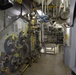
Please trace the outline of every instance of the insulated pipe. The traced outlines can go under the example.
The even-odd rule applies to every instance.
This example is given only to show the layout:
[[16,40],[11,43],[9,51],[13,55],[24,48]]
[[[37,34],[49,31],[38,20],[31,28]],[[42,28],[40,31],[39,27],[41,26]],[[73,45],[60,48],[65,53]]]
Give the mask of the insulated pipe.
[[[47,3],[46,6],[47,10],[46,10],[48,14],[48,7],[47,9],[48,5]],[[46,4],[47,2],[47,0],[46,0]]]
[[57,0],[56,5],[57,6],[56,9],[56,17],[58,17],[58,0]]
[[44,23],[42,23],[42,42],[44,42]]
[[45,13],[46,15],[46,11],[47,7],[46,9],[47,5],[46,0],[45,1]]
[[69,0],[64,0],[64,12],[65,12],[67,7],[69,7]]
[[[42,11],[43,13],[44,5],[44,0],[42,0]],[[42,15],[43,15],[43,14],[42,13]]]
[[60,15],[61,6],[60,8],[61,0],[57,0],[56,5],[57,6],[56,9],[56,17],[58,18]]
[[64,13],[66,10],[66,0],[64,0]]
[[[43,24],[42,22],[41,29],[41,41],[43,42],[44,41],[43,38],[44,34],[42,33],[44,32],[43,28]],[[44,10],[43,11],[44,8],[44,0],[42,0],[42,13]],[[43,13],[42,14],[43,16]]]
[[42,24],[41,27],[41,42],[43,45],[44,39],[44,23],[40,23]]
[[64,0],[64,4],[65,10],[66,12],[66,9],[69,5],[69,0]]

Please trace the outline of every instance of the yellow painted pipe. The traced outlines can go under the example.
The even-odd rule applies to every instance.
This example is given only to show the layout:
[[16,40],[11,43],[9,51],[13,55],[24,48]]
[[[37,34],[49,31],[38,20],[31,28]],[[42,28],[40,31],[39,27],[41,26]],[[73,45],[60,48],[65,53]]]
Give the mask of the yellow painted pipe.
[[29,64],[27,65],[26,66],[22,71],[22,74],[29,66]]
[[4,38],[6,39],[11,36],[12,36],[13,41],[16,36],[17,40],[19,38],[14,34],[10,34],[6,36],[8,37]]
[[47,6],[47,8],[56,8],[58,6]]
[[[24,71],[28,68],[30,64],[26,65],[25,68],[20,72],[24,73]],[[36,58],[31,61],[34,62],[37,58],[36,56]],[[39,56],[38,55],[38,57],[39,57]]]

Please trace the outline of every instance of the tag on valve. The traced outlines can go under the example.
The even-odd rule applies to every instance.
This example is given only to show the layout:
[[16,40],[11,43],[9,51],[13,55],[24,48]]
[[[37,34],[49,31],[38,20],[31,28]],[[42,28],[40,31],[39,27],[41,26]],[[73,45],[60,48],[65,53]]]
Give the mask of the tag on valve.
[[20,4],[22,4],[22,1],[24,0],[14,0]]

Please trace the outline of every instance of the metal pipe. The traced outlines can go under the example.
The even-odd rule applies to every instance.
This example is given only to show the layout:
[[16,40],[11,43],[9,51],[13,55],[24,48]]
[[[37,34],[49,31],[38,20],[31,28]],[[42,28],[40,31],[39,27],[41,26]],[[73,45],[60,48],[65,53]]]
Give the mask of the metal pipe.
[[47,5],[46,0],[45,1],[45,13],[46,15],[46,11],[47,7],[46,9]]
[[5,18],[6,14],[6,11],[4,9],[4,29],[6,26],[6,16]]
[[[42,0],[42,12],[45,12],[43,11],[44,7],[44,0]],[[43,15],[43,14],[42,13],[42,15]]]
[[56,9],[56,17],[57,19],[58,11],[57,13],[58,9],[58,0],[57,0],[56,5],[57,6]]
[[[53,8],[52,7],[53,14],[52,12],[54,18],[55,12],[54,13],[55,9]],[[54,5],[54,1],[53,0],[52,5]]]
[[48,14],[48,9],[47,6],[48,8],[47,0],[46,1],[46,10]]
[[24,72],[29,66],[29,63],[28,65],[26,65],[22,71],[23,74]]
[[[41,40],[43,43],[43,24],[42,22],[41,29]],[[43,11],[44,7],[44,0],[42,0],[42,12],[45,12]],[[43,15],[43,14],[42,13],[42,15]]]
[[59,12],[60,8],[60,4],[61,0],[57,0],[56,5],[57,6],[56,9],[56,18],[58,18],[60,14]]
[[66,10],[66,0],[64,0],[64,13]]
[[44,42],[44,23],[42,23],[42,42]]
[[21,11],[20,15],[22,16],[23,9],[22,8],[22,3],[21,6]]
[[69,1],[68,0],[64,0],[64,11],[66,11],[67,6],[68,8],[68,3]]

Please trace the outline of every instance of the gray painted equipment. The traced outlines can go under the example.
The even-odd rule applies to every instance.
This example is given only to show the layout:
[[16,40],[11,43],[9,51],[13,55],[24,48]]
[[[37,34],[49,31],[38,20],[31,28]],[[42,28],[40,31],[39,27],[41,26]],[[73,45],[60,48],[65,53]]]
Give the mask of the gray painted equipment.
[[70,27],[71,25],[70,32],[70,46],[65,45],[64,50],[65,50],[64,53],[65,51],[64,56],[65,64],[69,66],[74,73],[76,74],[76,33],[75,35],[76,31],[76,0],[70,0],[71,3],[69,4],[71,4],[70,9],[71,10],[70,13],[70,20],[71,18],[70,22],[71,20]]

